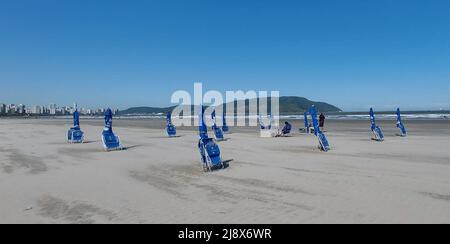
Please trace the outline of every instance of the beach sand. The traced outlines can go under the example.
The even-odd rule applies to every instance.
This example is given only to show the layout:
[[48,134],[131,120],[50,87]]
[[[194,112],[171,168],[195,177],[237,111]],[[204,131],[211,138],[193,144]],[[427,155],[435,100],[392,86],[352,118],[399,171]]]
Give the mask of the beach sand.
[[[102,120],[82,120],[81,125],[88,142],[83,144],[66,144],[65,137],[72,121],[61,119],[1,119],[0,127],[0,223],[450,223],[450,121],[406,121],[411,136],[404,138],[396,137],[395,121],[380,121],[386,135],[386,141],[382,143],[372,141],[368,121],[328,121],[327,134],[333,149],[325,154],[317,149],[317,141],[314,136],[297,134],[288,138],[259,138],[256,128],[231,128],[234,133],[226,136],[228,140],[219,143],[224,160],[229,160],[230,168],[210,173],[203,173],[197,146],[197,134],[193,129],[179,129],[180,138],[166,138],[163,120],[114,120],[115,130],[127,150],[104,153],[100,137],[102,126]],[[297,128],[303,122],[295,121]]]

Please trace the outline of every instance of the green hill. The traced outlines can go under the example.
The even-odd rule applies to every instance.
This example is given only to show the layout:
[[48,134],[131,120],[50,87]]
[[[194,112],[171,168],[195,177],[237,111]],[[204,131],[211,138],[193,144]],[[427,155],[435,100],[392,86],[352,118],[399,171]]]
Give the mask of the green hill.
[[[301,97],[290,96],[288,97],[280,97],[279,104],[280,102],[280,114],[285,115],[289,114],[290,115],[302,114],[313,105],[321,112],[339,112],[343,111],[339,108],[330,104],[323,102],[319,102],[311,101],[305,98]],[[120,112],[120,115],[126,115],[149,114],[164,114],[174,109],[174,106],[170,107],[163,108],[149,107],[135,107],[124,110]],[[235,102],[235,108],[237,112],[237,102]],[[269,99],[268,104],[269,109],[271,104]],[[247,99],[246,106],[250,103]],[[245,111],[248,112],[248,107]]]
[[120,115],[127,115],[146,114],[160,114],[160,113],[164,114],[170,111],[172,111],[175,107],[160,108],[152,107],[133,107],[119,112]]
[[280,114],[302,114],[306,111],[313,105],[316,107],[318,111],[323,112],[341,112],[343,111],[339,108],[333,105],[323,102],[321,102],[311,101],[305,98],[301,97],[296,97],[292,96],[290,97],[280,97]]

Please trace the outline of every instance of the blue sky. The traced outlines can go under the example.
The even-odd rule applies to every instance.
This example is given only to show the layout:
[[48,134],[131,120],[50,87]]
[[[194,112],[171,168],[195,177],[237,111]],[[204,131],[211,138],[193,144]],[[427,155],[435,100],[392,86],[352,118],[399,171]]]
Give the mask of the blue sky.
[[205,89],[226,90],[279,90],[282,95],[295,95],[328,102],[347,110],[365,110],[372,105],[381,111],[399,106],[405,109],[450,109],[450,0],[379,0],[251,1],[218,0],[200,1],[156,1],[72,0],[8,1],[0,0],[0,102],[34,104],[58,103],[68,105],[75,101],[86,107],[107,106],[123,108],[142,105],[159,106],[170,105],[170,95],[178,89],[192,91],[194,82],[204,82]]

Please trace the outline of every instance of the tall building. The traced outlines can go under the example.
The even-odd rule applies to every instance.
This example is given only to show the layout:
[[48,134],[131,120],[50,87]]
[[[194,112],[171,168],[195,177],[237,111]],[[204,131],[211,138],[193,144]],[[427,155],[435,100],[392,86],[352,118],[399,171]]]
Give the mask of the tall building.
[[24,114],[25,114],[26,110],[26,106],[22,104],[19,104],[16,109],[16,112],[21,115]]
[[42,112],[41,110],[42,114],[47,115],[49,114],[49,110],[46,106],[42,106]]
[[57,111],[57,107],[56,104],[50,104],[49,107],[49,114],[52,115],[56,115]]
[[6,109],[6,113],[12,115],[16,114],[16,105],[14,104],[11,104],[7,105]]
[[105,113],[105,109],[101,108],[98,108],[95,113],[98,115],[103,115]]
[[29,113],[31,114],[38,115],[42,113],[42,110],[40,106],[31,106],[29,109]]
[[6,104],[0,104],[0,114],[4,115],[5,113],[6,115]]

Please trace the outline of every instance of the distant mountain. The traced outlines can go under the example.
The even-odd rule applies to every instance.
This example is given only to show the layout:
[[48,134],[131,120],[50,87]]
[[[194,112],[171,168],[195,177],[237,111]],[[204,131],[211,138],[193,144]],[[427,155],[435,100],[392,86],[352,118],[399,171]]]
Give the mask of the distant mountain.
[[[342,112],[341,108],[328,104],[329,103],[311,101],[305,98],[301,97],[289,96],[280,97],[279,101],[280,111],[279,110],[280,115],[298,115],[303,114],[306,110],[307,112],[312,105],[316,107],[319,112],[329,113],[330,112]],[[272,100],[268,99],[267,104],[268,109],[267,113],[272,113],[271,109],[271,101]],[[250,101],[246,99],[245,104],[245,109],[247,115],[248,113]],[[242,107],[239,110],[237,101],[235,101],[234,104],[235,111],[244,111]],[[233,106],[233,104],[227,104],[227,107]],[[256,99],[257,104],[259,104],[259,98]],[[259,112],[259,105],[258,110]]]
[[[306,111],[313,105],[321,112],[339,112],[343,111],[339,108],[330,104],[323,102],[319,102],[311,101],[307,99],[302,97],[297,97],[292,96],[288,97],[280,97],[280,114],[285,115],[290,114],[288,115],[302,114]],[[170,111],[174,110],[174,106],[170,107],[163,108],[149,107],[136,107],[130,108],[126,110],[120,111],[119,115],[156,114],[165,114]],[[237,111],[237,102],[234,103],[236,111]],[[271,105],[270,99],[268,102],[269,109]],[[246,106],[250,103],[246,100]],[[245,110],[248,112],[248,109]]]
[[133,107],[119,112],[120,115],[127,115],[146,114],[165,114],[174,109],[176,107],[172,106],[174,107],[161,108],[153,107]]
[[339,108],[333,105],[323,102],[321,102],[311,101],[307,99],[302,97],[297,97],[292,96],[288,97],[280,97],[280,114],[302,114],[306,111],[313,105],[317,108],[318,111],[326,113],[331,112],[341,112],[343,111]]

